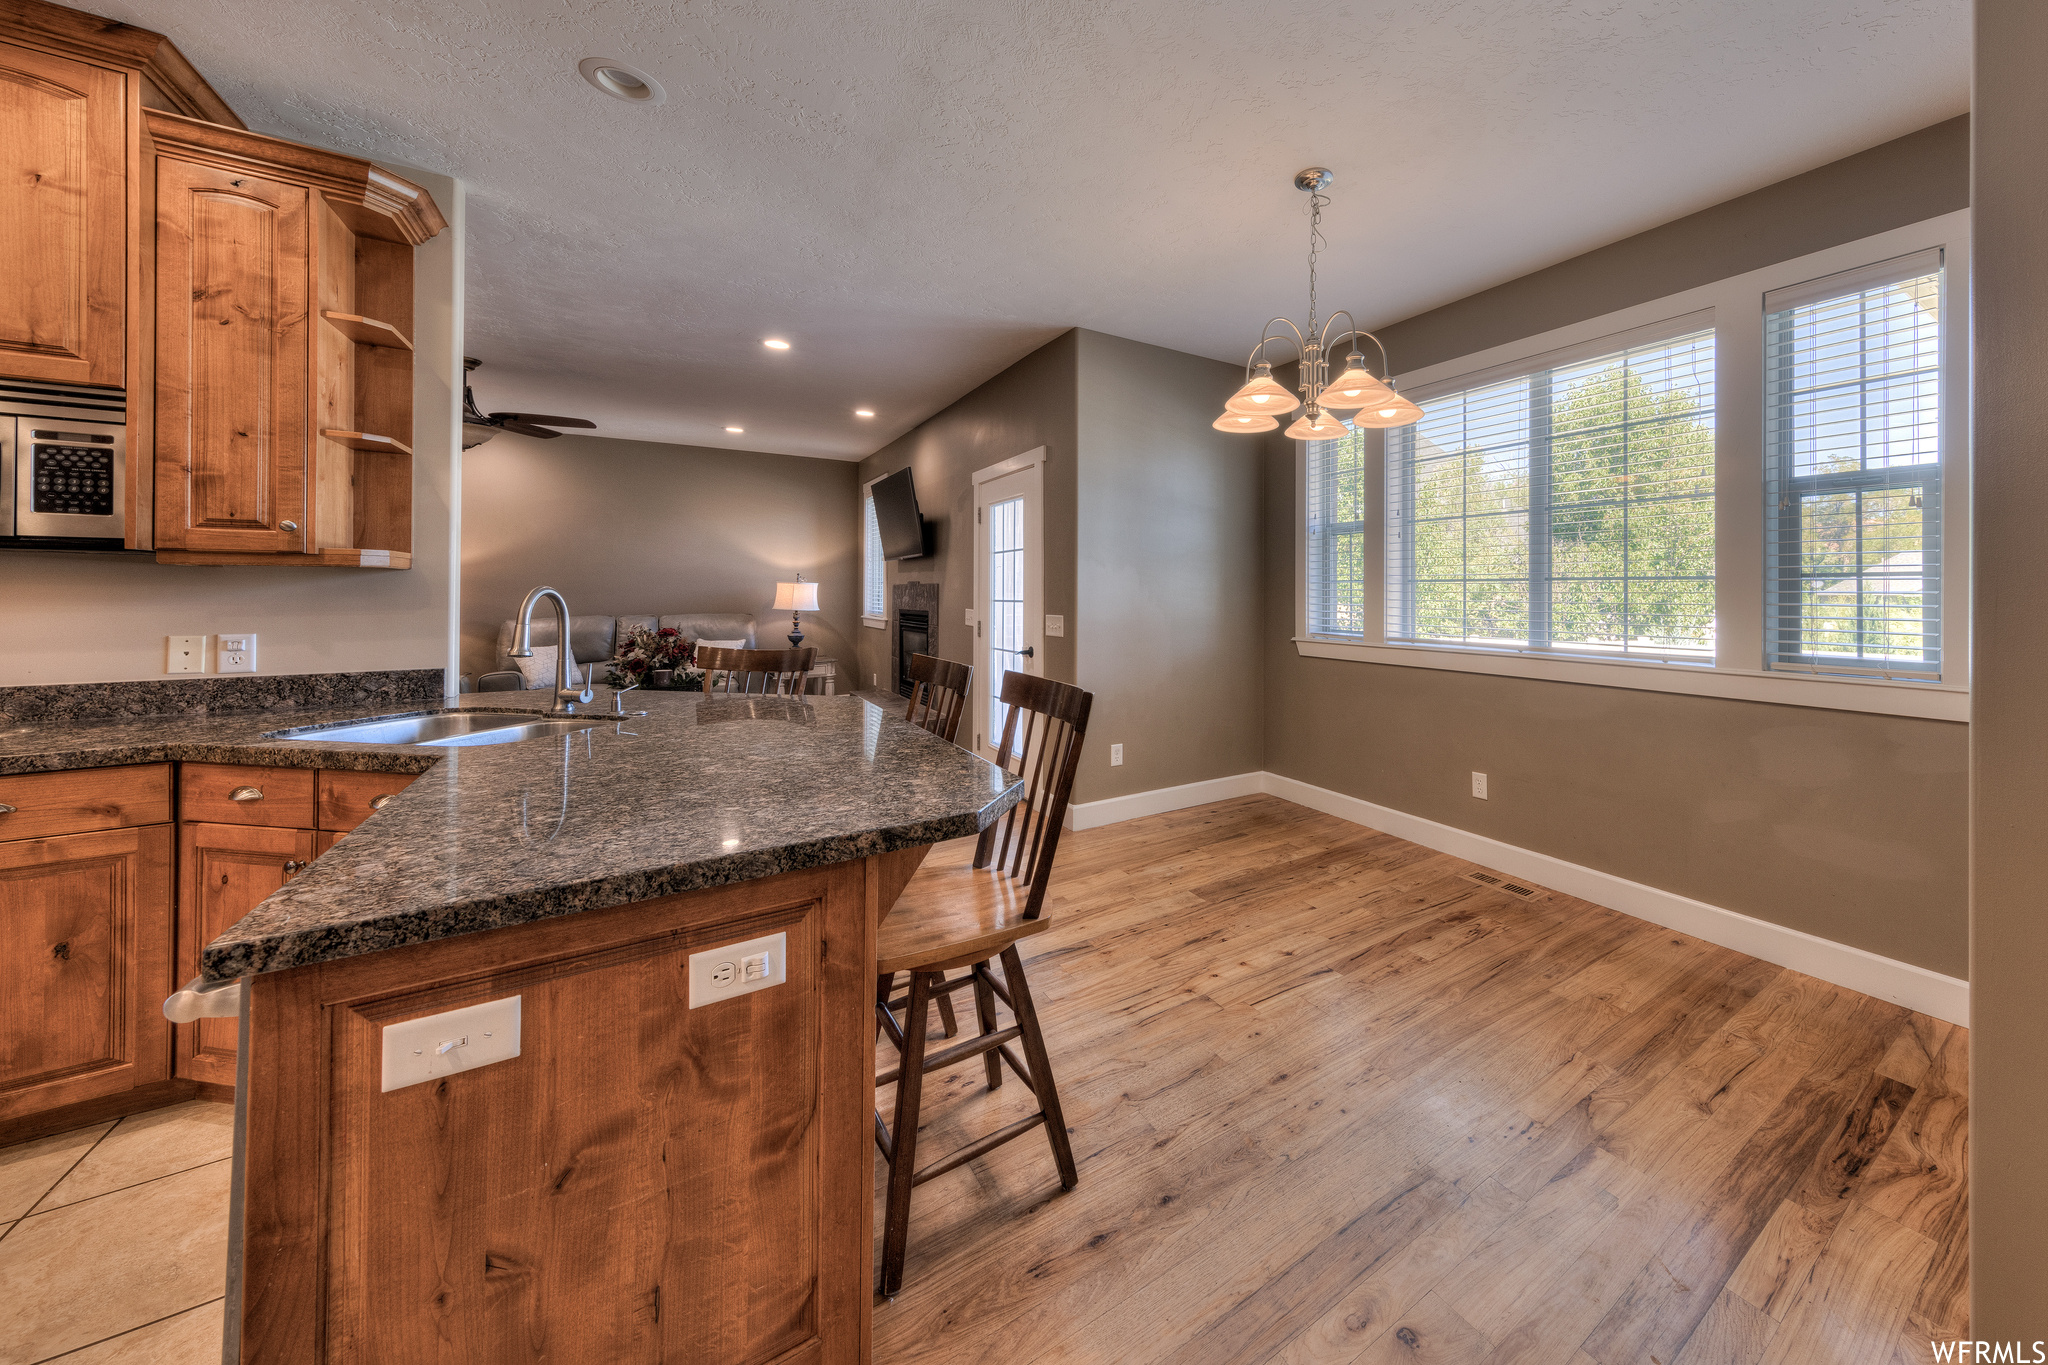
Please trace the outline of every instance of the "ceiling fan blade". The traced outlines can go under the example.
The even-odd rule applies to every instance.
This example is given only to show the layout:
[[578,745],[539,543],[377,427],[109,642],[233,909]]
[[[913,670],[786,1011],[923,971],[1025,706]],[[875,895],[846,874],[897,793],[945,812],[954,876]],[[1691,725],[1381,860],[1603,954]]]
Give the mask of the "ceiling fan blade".
[[552,439],[562,436],[561,432],[519,421],[506,417],[497,423],[502,429],[531,437],[546,439]]
[[534,424],[581,429],[595,429],[596,423],[584,419],[515,412],[490,413],[491,418]]

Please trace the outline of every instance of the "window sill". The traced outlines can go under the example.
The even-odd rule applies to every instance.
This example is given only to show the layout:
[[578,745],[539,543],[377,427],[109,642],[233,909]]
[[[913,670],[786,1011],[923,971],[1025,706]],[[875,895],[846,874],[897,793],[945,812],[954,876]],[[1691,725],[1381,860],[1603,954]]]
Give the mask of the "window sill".
[[1970,720],[1970,696],[1966,688],[1943,684],[1805,676],[1628,659],[1582,659],[1487,650],[1356,642],[1314,637],[1294,637],[1299,656],[1473,673],[1780,704],[1962,722]]
[[860,619],[863,625],[869,628],[880,630],[886,628],[886,617],[863,614]]

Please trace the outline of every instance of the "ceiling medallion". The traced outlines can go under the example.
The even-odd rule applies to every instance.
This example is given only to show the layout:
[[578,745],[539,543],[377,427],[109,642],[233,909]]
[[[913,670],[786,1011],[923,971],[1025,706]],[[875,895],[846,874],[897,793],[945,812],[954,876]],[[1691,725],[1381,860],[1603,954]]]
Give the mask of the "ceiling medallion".
[[[1317,314],[1317,258],[1325,243],[1320,230],[1320,214],[1329,201],[1324,192],[1335,179],[1328,169],[1313,166],[1296,174],[1294,186],[1310,195],[1309,311],[1305,329],[1282,316],[1270,320],[1248,359],[1245,384],[1226,401],[1224,413],[1212,424],[1217,430],[1250,433],[1274,430],[1283,416],[1301,407],[1303,412],[1284,433],[1299,441],[1342,438],[1353,427],[1391,428],[1409,425],[1422,417],[1421,409],[1395,392],[1392,381],[1374,377],[1367,369],[1357,341],[1370,339],[1380,351],[1383,375],[1388,369],[1385,349],[1375,336],[1358,330],[1349,312],[1340,309],[1319,325]],[[1268,348],[1289,338],[1272,333],[1275,325],[1283,325],[1296,341],[1299,363],[1299,398],[1272,378],[1272,362]],[[1329,351],[1347,341],[1352,346],[1336,379],[1329,379]],[[1339,317],[1349,324],[1347,330],[1331,335]],[[1349,412],[1349,427],[1339,414]]]

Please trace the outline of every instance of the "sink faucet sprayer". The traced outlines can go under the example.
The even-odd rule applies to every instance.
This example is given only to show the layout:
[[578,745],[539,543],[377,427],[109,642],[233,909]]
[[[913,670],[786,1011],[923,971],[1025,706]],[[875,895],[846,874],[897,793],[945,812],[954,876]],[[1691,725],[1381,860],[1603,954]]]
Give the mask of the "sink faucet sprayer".
[[571,656],[571,632],[569,612],[563,595],[550,586],[538,586],[527,594],[520,608],[516,641],[509,655],[516,658],[532,657],[531,620],[536,605],[544,597],[552,600],[558,623],[555,698],[550,714],[574,715],[576,703],[588,704],[595,698],[587,678],[581,691],[569,687],[569,671]]

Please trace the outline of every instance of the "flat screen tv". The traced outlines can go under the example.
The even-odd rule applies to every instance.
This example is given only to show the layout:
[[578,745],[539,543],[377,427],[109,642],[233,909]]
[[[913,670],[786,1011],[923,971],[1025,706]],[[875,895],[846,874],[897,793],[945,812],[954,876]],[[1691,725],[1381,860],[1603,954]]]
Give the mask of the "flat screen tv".
[[925,554],[925,534],[910,468],[906,467],[874,483],[871,490],[884,557],[897,560],[919,558]]

